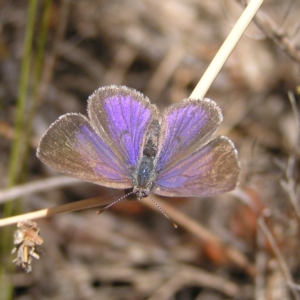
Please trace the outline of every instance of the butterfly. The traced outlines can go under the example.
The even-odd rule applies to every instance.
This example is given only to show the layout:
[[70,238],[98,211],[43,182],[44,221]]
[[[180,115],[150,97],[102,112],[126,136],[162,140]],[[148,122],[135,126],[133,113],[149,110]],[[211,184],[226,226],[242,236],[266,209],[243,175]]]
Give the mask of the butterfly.
[[223,118],[221,111],[217,104],[209,99],[186,99],[169,107],[162,115],[155,105],[151,104],[148,98],[136,90],[123,86],[112,86],[98,88],[88,99],[88,118],[82,114],[68,113],[62,116],[52,124],[41,140],[37,150],[37,155],[40,160],[49,166],[67,175],[107,187],[118,189],[127,189],[132,188],[137,200],[147,197],[151,191],[159,195],[173,197],[202,197],[215,195],[234,189],[238,181],[240,169],[236,148],[228,138],[222,136],[213,138],[216,131]]

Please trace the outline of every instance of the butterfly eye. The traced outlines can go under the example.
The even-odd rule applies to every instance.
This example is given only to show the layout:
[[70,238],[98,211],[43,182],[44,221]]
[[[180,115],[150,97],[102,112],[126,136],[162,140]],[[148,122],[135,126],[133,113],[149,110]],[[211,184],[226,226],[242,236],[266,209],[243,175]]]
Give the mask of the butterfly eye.
[[143,189],[142,192],[143,198],[144,198],[148,197],[149,193],[149,189]]

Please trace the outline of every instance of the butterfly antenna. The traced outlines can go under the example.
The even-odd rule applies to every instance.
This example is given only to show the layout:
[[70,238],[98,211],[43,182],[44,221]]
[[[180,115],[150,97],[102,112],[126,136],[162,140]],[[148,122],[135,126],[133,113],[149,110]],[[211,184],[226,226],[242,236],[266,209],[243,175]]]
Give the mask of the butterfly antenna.
[[148,196],[155,205],[164,216],[172,223],[173,227],[177,229],[178,227],[178,225],[173,221],[172,220],[164,211],[158,204],[151,196]]
[[121,197],[115,201],[111,203],[103,208],[97,211],[97,214],[101,214],[104,210],[106,210],[111,207],[117,203],[122,201],[128,196],[132,194],[133,193],[132,191],[128,193]]

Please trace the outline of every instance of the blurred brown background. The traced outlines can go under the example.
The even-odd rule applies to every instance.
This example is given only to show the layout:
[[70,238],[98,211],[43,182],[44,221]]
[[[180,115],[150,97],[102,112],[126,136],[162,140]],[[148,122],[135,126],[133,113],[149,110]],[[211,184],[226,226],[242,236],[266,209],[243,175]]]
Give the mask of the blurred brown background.
[[[239,188],[235,192],[205,199],[164,199],[177,210],[209,230],[206,236],[195,224],[191,229],[181,226],[176,230],[166,218],[136,202],[123,202],[100,215],[95,215],[96,209],[61,215],[37,221],[44,242],[40,261],[33,261],[33,271],[28,274],[18,268],[12,272],[13,292],[12,299],[65,299],[160,300],[279,299],[300,299],[295,288],[289,288],[287,282],[292,278],[299,283],[299,215],[298,211],[299,153],[299,122],[297,118],[299,94],[300,35],[299,30],[300,1],[267,1],[263,5],[257,20],[259,28],[252,23],[206,95],[218,103],[225,118],[217,134],[228,136],[235,144],[239,152],[242,170]],[[51,123],[64,113],[79,112],[86,114],[86,98],[98,87],[112,84],[133,87],[144,93],[161,109],[189,96],[244,8],[242,2],[231,0],[218,1],[144,0],[105,1],[99,0],[39,1],[36,8],[32,47],[29,53],[30,61],[29,76],[24,119],[30,116],[31,109],[35,106],[29,143],[30,147],[23,162],[23,170],[16,183],[29,182],[59,174],[41,163],[35,156],[38,141]],[[25,54],[24,44],[30,1],[5,1],[0,4],[0,155],[0,187],[7,188],[11,146],[15,137],[14,128],[22,65]],[[118,194],[111,190],[87,183],[78,183],[72,186],[50,189],[23,198],[23,211],[27,212],[100,195],[117,199]],[[37,62],[39,45],[46,13],[48,18],[45,34],[46,44],[40,66]],[[278,247],[274,247],[258,223],[261,219]],[[226,247],[237,253],[234,260]],[[287,91],[296,104],[293,110]],[[248,262],[239,264],[239,255]],[[276,250],[280,250],[282,261],[275,254]],[[261,210],[268,207],[268,215]],[[284,266],[288,272],[282,272]]]

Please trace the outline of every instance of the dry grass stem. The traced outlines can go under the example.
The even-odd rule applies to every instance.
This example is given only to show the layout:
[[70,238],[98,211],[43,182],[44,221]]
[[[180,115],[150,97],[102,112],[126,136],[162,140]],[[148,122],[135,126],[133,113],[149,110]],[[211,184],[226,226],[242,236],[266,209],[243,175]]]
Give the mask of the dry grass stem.
[[70,186],[80,184],[84,182],[74,178],[63,176],[58,176],[50,178],[35,181],[20,185],[11,188],[0,190],[0,203],[3,203],[7,201],[12,200],[19,197],[22,197],[37,193],[42,192],[56,188]]
[[197,85],[190,96],[190,98],[199,99],[203,98],[228,58],[231,53],[247,28],[263,2],[263,0],[251,0],[246,8],[226,39],[216,55],[205,72]]
[[[292,293],[295,299],[299,300],[300,296],[297,289],[294,288],[295,284],[286,262],[280,250],[279,249],[277,244],[272,234],[268,228],[264,220],[264,216],[260,216],[258,220],[258,223],[259,227],[267,239],[271,246],[277,259],[282,272],[285,278],[286,284],[289,286]],[[269,214],[268,210],[265,210],[264,214],[269,216]]]
[[104,206],[110,203],[112,201],[106,197],[96,197],[98,198],[93,198],[62,205],[29,213],[27,213],[3,219],[0,219],[0,227],[3,227],[9,225],[15,224],[21,221],[26,220],[33,220],[53,216],[59,214],[75,211],[91,208]]

